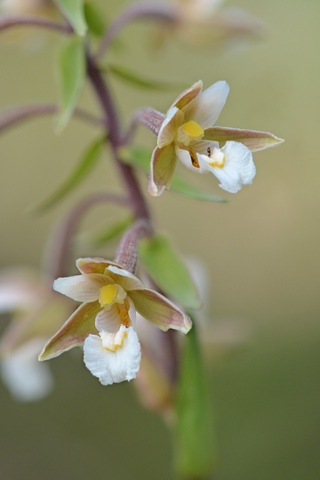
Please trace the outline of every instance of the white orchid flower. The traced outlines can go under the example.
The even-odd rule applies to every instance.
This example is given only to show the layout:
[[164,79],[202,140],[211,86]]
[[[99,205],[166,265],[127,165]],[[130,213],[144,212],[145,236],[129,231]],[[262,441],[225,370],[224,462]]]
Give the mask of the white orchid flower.
[[218,119],[225,103],[229,92],[229,85],[224,81],[218,81],[206,90],[202,91],[202,81],[198,81],[191,87],[180,94],[168,111],[162,124],[158,135],[157,146],[153,151],[148,191],[152,195],[156,196],[161,194],[165,188],[169,188],[173,177],[178,159],[189,169],[197,173],[212,173],[219,179],[221,188],[231,193],[236,193],[245,185],[251,184],[255,175],[256,171],[251,152],[264,149],[279,144],[282,140],[267,132],[218,127],[211,128]]
[[53,8],[53,2],[50,0],[2,0],[0,3],[0,9],[5,12],[9,14],[26,14],[45,13],[49,9]]
[[27,269],[11,268],[0,272],[0,313],[11,312],[13,318],[2,335],[0,342],[0,371],[2,379],[13,397],[20,401],[34,401],[45,397],[53,389],[53,378],[48,366],[39,364],[37,357],[43,345],[62,324],[61,319],[72,311],[72,302],[57,295],[52,289],[50,284],[34,272]]
[[115,263],[99,258],[87,258],[77,260],[77,266],[82,275],[57,279],[54,284],[55,290],[83,303],[74,313],[57,333],[47,344],[38,359],[42,360],[52,358],[73,347],[84,344],[84,362],[93,375],[98,377],[103,386],[135,378],[140,366],[140,344],[135,329],[136,311],[159,328],[165,331],[171,328],[187,333],[191,327],[191,320],[171,302],[157,292],[145,288],[138,278]]

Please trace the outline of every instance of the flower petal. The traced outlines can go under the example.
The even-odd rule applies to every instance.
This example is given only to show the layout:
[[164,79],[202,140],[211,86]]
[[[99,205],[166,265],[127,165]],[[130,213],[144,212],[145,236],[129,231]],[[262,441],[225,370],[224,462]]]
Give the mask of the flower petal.
[[44,347],[39,356],[39,360],[46,360],[57,356],[73,347],[82,345],[89,334],[97,334],[98,332],[95,326],[95,321],[97,313],[102,309],[98,301],[94,302],[81,304],[60,329],[48,342]]
[[153,152],[151,162],[151,166],[148,190],[149,193],[154,196],[158,196],[162,194],[166,187],[168,190],[169,188],[175,171],[177,159],[175,152],[175,149],[173,143],[163,148],[156,147]]
[[183,112],[184,112],[186,121],[191,120],[196,121],[204,129],[211,127],[217,120],[226,102],[229,92],[229,86],[227,82],[223,81],[218,81],[203,92],[184,108]]
[[227,142],[225,146],[221,149],[225,156],[225,162],[222,168],[209,166],[210,171],[217,177],[220,182],[220,187],[225,190],[231,193],[236,193],[245,185],[251,184],[256,174],[256,169],[252,158],[252,154],[248,148],[241,143],[235,142]]
[[104,274],[105,269],[109,266],[112,265],[118,266],[120,269],[121,267],[115,263],[105,259],[98,257],[89,257],[87,258],[81,258],[76,261],[76,265],[79,271],[84,274],[91,274],[93,273]]
[[119,304],[114,304],[108,307],[103,308],[96,316],[95,325],[98,331],[106,331],[112,333],[116,333],[119,329],[121,324],[119,312]]
[[133,301],[127,296],[123,304],[117,303],[105,308],[97,314],[95,325],[99,332],[105,331],[106,332],[113,333],[117,332],[122,324],[127,327],[131,326],[135,327],[136,317],[136,313]]
[[174,107],[176,107],[180,109],[182,109],[201,93],[203,86],[203,81],[199,80],[189,88],[185,90],[179,95],[171,106],[169,110]]
[[121,326],[120,333],[124,330],[126,334],[122,347],[113,352],[105,349],[102,344],[100,336],[93,335],[89,335],[84,344],[84,361],[86,366],[94,376],[98,377],[100,381],[103,385],[109,385],[113,383],[118,383],[126,380],[129,381],[135,378],[140,366],[141,353],[140,346],[137,334],[132,327],[126,328]]
[[263,150],[278,145],[285,141],[282,139],[277,137],[271,133],[267,132],[258,131],[224,127],[213,127],[205,130],[204,139],[209,140],[214,140],[220,143],[220,146],[222,146],[228,141],[234,141],[239,142],[245,145],[249,150],[253,152]]
[[183,124],[184,114],[177,107],[173,107],[168,111],[164,121],[163,122],[160,129],[157,140],[157,147],[162,148],[172,143],[177,133],[178,128]]
[[85,274],[83,275],[78,275],[70,277],[63,278],[59,278],[55,280],[53,286],[54,290],[67,296],[71,298],[76,301],[85,302],[91,302],[99,299],[99,292],[101,288],[105,285],[112,283],[112,280],[105,275],[99,274]]
[[[186,149],[182,149],[178,147],[177,146],[175,150],[178,158],[183,164],[184,166],[193,171],[197,173],[207,173],[208,169],[205,164],[205,163],[200,161],[200,158],[196,151],[193,151],[193,157],[191,157],[190,151]],[[192,158],[194,158],[196,157],[198,161],[199,167],[194,166],[193,161],[192,163]]]
[[136,276],[125,270],[116,266],[109,266],[106,272],[110,272],[110,276],[114,281],[116,283],[123,287],[127,292],[131,290],[143,289],[144,287],[140,280]]
[[38,363],[37,356],[44,342],[43,338],[34,338],[18,348],[14,353],[4,358],[1,362],[1,373],[2,379],[5,384],[14,398],[19,401],[34,401],[42,398],[49,394],[53,387],[53,377],[47,365]]
[[153,290],[146,289],[139,291],[139,290],[130,292],[130,296],[134,303],[136,310],[146,319],[153,323],[162,330],[166,331],[170,328],[182,331],[182,332],[186,333],[190,330],[192,323],[189,317],[182,311],[166,298]]

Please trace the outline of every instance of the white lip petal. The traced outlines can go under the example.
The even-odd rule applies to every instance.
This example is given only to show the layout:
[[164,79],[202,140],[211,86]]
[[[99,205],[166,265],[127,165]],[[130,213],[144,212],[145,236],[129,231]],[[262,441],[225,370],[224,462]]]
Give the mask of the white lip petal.
[[118,383],[124,381],[129,381],[135,378],[140,366],[141,352],[140,345],[137,334],[132,327],[126,328],[121,325],[119,332],[126,334],[126,338],[124,338],[122,346],[114,352],[104,349],[100,336],[93,335],[89,335],[86,340],[84,346],[84,362],[86,366],[94,376],[98,377],[100,381],[103,385],[110,385],[113,383]]
[[205,90],[187,105],[183,110],[186,120],[192,120],[197,122],[204,130],[212,126],[217,120],[224,106],[228,96],[230,88],[226,81],[218,81],[207,89]]
[[35,338],[17,349],[11,354],[1,361],[1,373],[2,379],[5,384],[14,398],[19,401],[35,401],[44,397],[49,394],[53,387],[53,378],[48,365],[39,363],[37,359],[37,356],[45,340],[41,338]]
[[178,158],[183,164],[185,166],[189,169],[197,173],[207,173],[208,169],[207,167],[207,163],[201,161],[201,155],[199,155],[194,150],[194,154],[196,155],[199,165],[199,168],[195,167],[192,163],[192,161],[191,156],[189,151],[185,149],[181,149],[178,147],[176,147],[176,154]]
[[241,186],[251,184],[256,174],[256,169],[253,160],[251,151],[247,147],[240,143],[236,142],[227,142],[225,146],[221,149],[225,156],[225,162],[223,168],[215,167],[209,167],[211,172],[217,177],[220,182],[220,187],[225,190],[231,193],[236,193],[243,187]]
[[93,302],[99,298],[99,292],[101,288],[105,285],[112,283],[111,279],[104,275],[100,274],[82,274],[84,275],[71,276],[73,277],[59,278],[54,281],[53,287],[56,291],[65,295],[71,298],[76,301],[83,302]]

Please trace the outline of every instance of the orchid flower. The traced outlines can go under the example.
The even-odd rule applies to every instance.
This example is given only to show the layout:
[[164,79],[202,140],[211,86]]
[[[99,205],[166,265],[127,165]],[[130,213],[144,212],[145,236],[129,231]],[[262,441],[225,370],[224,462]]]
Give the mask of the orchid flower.
[[173,177],[178,159],[189,169],[197,173],[212,173],[219,179],[221,188],[231,193],[236,193],[245,185],[251,184],[255,176],[256,171],[251,152],[264,149],[284,141],[267,132],[218,127],[211,128],[217,120],[225,104],[229,91],[229,85],[224,81],[218,81],[206,90],[202,91],[202,81],[198,81],[188,89],[181,93],[171,106],[166,115],[158,134],[157,145],[153,152],[148,190],[151,195],[157,196],[161,194],[165,188],[169,188]]
[[0,9],[5,12],[9,14],[39,14],[46,13],[50,12],[53,7],[53,2],[50,0],[2,0],[0,3]]
[[191,321],[189,317],[163,296],[152,290],[145,288],[137,277],[118,264],[99,258],[86,258],[77,260],[76,265],[82,275],[57,279],[54,283],[55,290],[77,301],[84,302],[80,306],[47,344],[38,358],[42,360],[52,358],[73,347],[84,344],[84,362],[93,375],[97,377],[103,385],[107,385],[133,379],[139,370],[141,353],[139,340],[135,330],[136,316],[136,311],[159,328],[165,331],[171,328],[187,333],[191,327]]
[[229,45],[232,40],[246,39],[252,36],[258,36],[266,30],[263,22],[244,10],[236,8],[221,8],[225,0],[174,0],[175,8],[177,12],[178,22],[176,30],[177,35],[185,42],[205,47],[210,46],[214,46]]
[[53,389],[53,377],[47,365],[40,365],[37,358],[42,346],[61,325],[61,319],[72,310],[72,302],[57,295],[51,288],[50,284],[43,279],[38,278],[37,274],[32,271],[12,268],[1,272],[0,277],[0,313],[12,312],[12,320],[2,335],[0,342],[0,353],[1,357],[0,368],[2,380],[14,398],[20,401],[35,401],[44,397]]

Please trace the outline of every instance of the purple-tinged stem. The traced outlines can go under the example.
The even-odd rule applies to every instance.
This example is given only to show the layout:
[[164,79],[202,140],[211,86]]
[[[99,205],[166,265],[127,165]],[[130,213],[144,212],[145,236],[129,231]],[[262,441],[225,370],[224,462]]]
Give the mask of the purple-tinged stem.
[[32,16],[4,16],[0,18],[0,32],[8,29],[12,27],[29,27],[36,27],[54,31],[61,33],[68,34],[74,33],[71,26],[50,20],[42,17]]
[[130,203],[127,199],[119,195],[108,193],[101,193],[90,197],[82,201],[73,208],[63,220],[54,233],[49,242],[47,249],[48,254],[45,258],[45,270],[50,279],[54,280],[55,279],[62,276],[66,276],[68,272],[70,251],[71,247],[71,242],[80,221],[85,213],[93,206],[100,203],[111,203],[130,208]]
[[[20,123],[20,122],[40,116],[50,115],[58,113],[60,110],[58,106],[53,104],[48,104],[46,105],[31,105],[11,108],[0,113],[0,133],[1,133],[8,128]],[[92,125],[102,127],[106,129],[107,126],[104,120],[97,118],[93,115],[81,109],[75,109],[73,116],[80,119],[92,124]]]
[[134,136],[138,125],[143,125],[156,135],[158,135],[162,124],[165,118],[165,115],[149,107],[145,107],[138,110],[132,116],[130,125],[125,136],[123,143],[127,144],[131,143],[132,139]]
[[136,4],[128,8],[112,23],[102,41],[96,55],[96,59],[101,58],[120,31],[128,24],[136,20],[151,19],[158,21],[175,22],[177,19],[177,15],[174,8],[161,3],[157,4],[141,3],[140,4]]
[[138,255],[138,243],[140,239],[151,234],[152,230],[149,221],[140,219],[124,234],[118,246],[117,250],[115,254],[114,261],[120,265],[129,272],[134,274],[136,266]]
[[114,158],[118,167],[129,196],[131,204],[137,218],[150,219],[148,208],[139,186],[133,170],[130,166],[124,164],[120,159],[118,153],[118,149],[122,144],[122,133],[120,128],[120,124],[117,112],[112,97],[104,79],[103,79],[100,71],[92,58],[88,56],[87,63],[88,75],[100,105],[109,128],[109,138]]

